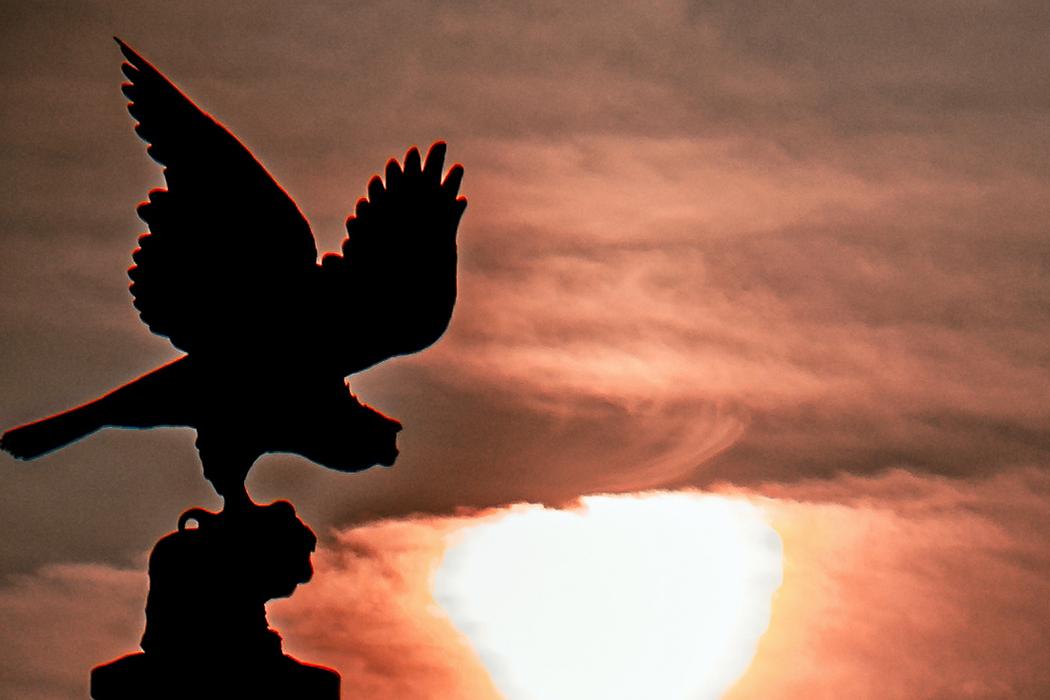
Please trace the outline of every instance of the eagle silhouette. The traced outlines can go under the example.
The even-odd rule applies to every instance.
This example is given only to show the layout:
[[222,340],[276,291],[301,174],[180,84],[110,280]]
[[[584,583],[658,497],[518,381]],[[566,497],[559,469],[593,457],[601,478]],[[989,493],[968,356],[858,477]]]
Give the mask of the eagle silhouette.
[[456,231],[467,201],[457,196],[464,169],[456,163],[442,180],[445,143],[434,143],[424,162],[415,146],[406,152],[403,165],[391,158],[382,177],[374,175],[346,223],[347,235],[339,253],[326,253],[319,264],[312,230],[296,204],[231,132],[202,110],[129,46],[116,39],[125,58],[123,91],[138,134],[148,144],[147,153],[162,166],[167,187],[153,190],[136,211],[150,231],[140,236],[129,273],[134,305],[149,328],[186,354],[82,406],[4,433],[0,447],[21,459],[34,459],[105,427],[188,426],[197,429],[197,446],[205,475],[228,505],[251,504],[243,483],[251,466],[264,452],[296,453],[331,469],[350,472],[395,462],[400,423],[363,404],[352,393],[344,378],[392,357],[417,352],[434,343],[448,327],[456,297]]

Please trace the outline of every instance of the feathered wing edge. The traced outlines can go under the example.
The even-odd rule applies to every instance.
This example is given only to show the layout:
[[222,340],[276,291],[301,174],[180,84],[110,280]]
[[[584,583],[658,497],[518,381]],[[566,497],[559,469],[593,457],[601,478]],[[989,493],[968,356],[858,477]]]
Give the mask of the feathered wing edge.
[[348,235],[339,252],[326,254],[321,261],[323,286],[331,318],[346,319],[334,336],[344,359],[345,375],[355,372],[394,356],[418,352],[435,342],[445,331],[451,319],[457,293],[457,228],[467,204],[466,198],[458,195],[464,172],[462,165],[454,164],[442,179],[446,144],[440,141],[432,145],[424,162],[415,146],[407,152],[403,165],[391,158],[385,169],[385,181],[377,174],[368,183],[367,196],[360,199],[346,223]]
[[153,190],[137,211],[151,231],[140,238],[129,273],[135,306],[150,329],[186,351],[245,345],[256,341],[259,335],[270,335],[275,313],[294,328],[297,308],[316,266],[317,249],[308,223],[294,202],[252,154],[227,128],[201,110],[158,70],[121,40],[115,39],[127,60],[121,67],[128,80],[121,88],[130,101],[127,110],[136,120],[135,132],[147,143],[147,153],[162,166],[168,189]]

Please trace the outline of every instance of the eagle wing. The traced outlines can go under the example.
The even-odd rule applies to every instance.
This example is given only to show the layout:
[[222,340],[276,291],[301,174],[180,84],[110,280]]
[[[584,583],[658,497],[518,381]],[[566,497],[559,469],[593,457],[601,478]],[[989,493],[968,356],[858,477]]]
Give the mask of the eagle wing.
[[294,341],[299,320],[317,272],[316,249],[310,226],[291,198],[231,132],[199,108],[146,60],[117,38],[126,62],[121,67],[129,81],[122,86],[130,113],[137,121],[135,132],[148,143],[147,153],[162,166],[167,188],[150,191],[148,200],[138,206],[138,214],[148,225],[150,232],[141,236],[129,273],[134,304],[150,330],[171,340],[176,347],[191,353],[236,354],[250,345],[254,352]]
[[449,324],[456,298],[456,229],[466,206],[466,198],[457,196],[464,170],[458,163],[442,178],[446,145],[440,141],[431,147],[424,163],[414,146],[405,156],[403,165],[391,158],[385,169],[385,184],[378,174],[369,181],[366,198],[361,198],[346,223],[348,235],[341,247],[341,253],[326,253],[320,264],[327,318],[344,320],[329,332],[344,376],[391,357],[420,351],[439,339]]

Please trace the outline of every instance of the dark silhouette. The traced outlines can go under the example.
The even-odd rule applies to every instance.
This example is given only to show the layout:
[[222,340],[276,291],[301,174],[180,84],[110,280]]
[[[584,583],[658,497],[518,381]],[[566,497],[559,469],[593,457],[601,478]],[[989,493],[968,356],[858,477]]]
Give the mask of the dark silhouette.
[[4,433],[0,446],[20,459],[32,459],[106,427],[189,426],[195,428],[204,473],[225,501],[220,514],[193,508],[182,515],[177,531],[159,540],[151,555],[143,649],[92,670],[92,695],[99,700],[154,698],[239,698],[337,700],[340,676],[333,670],[302,663],[282,653],[281,637],[268,627],[264,605],[270,599],[287,596],[313,575],[309,559],[317,540],[287,501],[259,507],[250,500],[243,483],[253,463],[265,452],[294,452],[330,468],[348,472],[394,463],[399,423],[358,402],[343,378],[391,357],[420,351],[439,339],[449,323],[456,296],[456,230],[467,201],[457,195],[464,169],[456,164],[442,180],[445,144],[435,142],[424,161],[413,146],[402,163],[390,159],[383,179],[374,175],[349,219],[341,254],[326,254],[319,265],[310,226],[291,199],[233,134],[198,108],[151,65],[120,40],[129,110],[152,158],[162,165],[167,188],[153,190],[137,212],[149,227],[133,254],[131,291],[142,321],[187,354],[85,405]]
[[[285,500],[266,506],[216,514],[199,509],[188,510],[180,519],[178,530],[159,540],[149,559],[150,588],[146,608],[146,628],[141,643],[142,653],[130,654],[92,670],[91,693],[96,700],[141,700],[149,698],[233,698],[305,700],[336,700],[339,695],[339,674],[330,669],[302,663],[283,653],[280,636],[268,627],[264,605],[270,599],[289,596],[298,584],[307,582],[313,574],[309,559],[317,541],[312,531],[295,516],[294,508]],[[187,529],[189,520],[197,520],[198,528]]]
[[167,188],[153,190],[137,210],[151,231],[141,236],[129,273],[134,303],[146,325],[187,354],[85,405],[4,433],[0,447],[21,459],[33,459],[105,427],[189,426],[195,428],[204,473],[230,507],[251,508],[243,483],[252,464],[266,452],[293,452],[335,470],[354,471],[394,463],[399,423],[358,402],[343,378],[394,356],[420,351],[439,339],[449,323],[456,296],[456,230],[467,201],[457,195],[464,170],[457,163],[442,181],[445,143],[434,143],[423,163],[416,147],[407,151],[403,166],[391,158],[384,179],[374,175],[348,222],[341,254],[327,253],[319,265],[311,228],[292,200],[234,135],[195,105],[149,63],[118,39],[128,80],[122,87],[149,155],[162,165]]

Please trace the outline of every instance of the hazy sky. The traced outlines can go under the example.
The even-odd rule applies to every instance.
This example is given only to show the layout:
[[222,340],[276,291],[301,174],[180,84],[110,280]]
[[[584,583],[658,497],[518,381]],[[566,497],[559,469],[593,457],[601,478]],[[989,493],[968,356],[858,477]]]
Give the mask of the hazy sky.
[[[297,457],[266,456],[248,483],[257,499],[290,498],[322,538],[318,579],[282,606],[281,628],[305,658],[339,665],[347,688],[377,697],[491,697],[479,662],[427,658],[423,617],[430,567],[441,557],[441,536],[477,510],[524,502],[561,506],[587,493],[713,488],[763,500],[785,544],[784,603],[736,697],[1009,697],[1050,694],[1047,592],[1050,500],[1050,234],[1050,12],[1044,2],[828,2],[470,3],[22,2],[1,7],[0,330],[0,423],[5,428],[84,402],[178,354],[138,322],[125,276],[140,223],[133,208],[161,179],[126,115],[114,33],[130,43],[243,140],[301,206],[323,250],[334,250],[344,234],[343,219],[387,158],[442,137],[466,170],[463,191],[471,202],[460,228],[460,300],[447,336],[418,357],[395,360],[351,380],[364,400],[405,423],[396,467],[354,475],[328,472]],[[105,432],[32,464],[1,457],[0,613],[13,622],[3,634],[0,673],[21,697],[58,698],[82,691],[88,667],[134,647],[141,622],[143,555],[189,505],[219,505],[200,473],[191,431]],[[404,640],[398,655],[364,661],[362,636],[325,642],[304,609]],[[370,593],[371,608],[326,597],[325,575]],[[390,564],[406,579],[391,592],[375,585]],[[369,542],[371,555],[347,560],[346,539]],[[70,628],[86,641],[71,646],[57,640]]]

